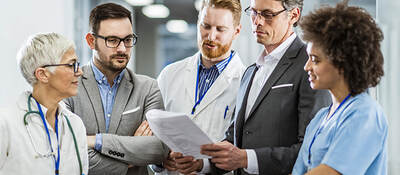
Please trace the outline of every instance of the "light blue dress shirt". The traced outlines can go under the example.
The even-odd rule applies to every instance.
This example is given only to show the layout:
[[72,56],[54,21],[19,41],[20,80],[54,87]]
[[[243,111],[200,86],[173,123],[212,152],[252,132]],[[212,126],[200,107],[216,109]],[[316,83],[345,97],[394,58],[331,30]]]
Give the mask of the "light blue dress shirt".
[[331,119],[327,121],[325,126],[316,137],[314,142],[311,147],[310,164],[309,161],[309,149],[313,138],[319,128],[326,118],[328,112],[328,108],[321,109],[316,115],[307,128],[303,144],[301,148],[292,173],[294,175],[302,175],[309,170],[318,166],[324,164],[334,169],[344,175],[387,175],[387,144],[388,130],[387,121],[382,109],[367,93],[362,93],[347,100],[337,112],[333,115]]
[[[103,107],[105,122],[106,128],[106,132],[108,132],[112,111],[115,100],[116,93],[122,78],[124,74],[125,70],[124,70],[114,79],[112,88],[108,82],[107,77],[94,65],[92,61],[91,62],[91,66],[94,73],[95,79],[97,83],[99,90]],[[96,136],[95,150],[100,151],[101,151],[102,145],[102,134],[100,133],[99,132]]]

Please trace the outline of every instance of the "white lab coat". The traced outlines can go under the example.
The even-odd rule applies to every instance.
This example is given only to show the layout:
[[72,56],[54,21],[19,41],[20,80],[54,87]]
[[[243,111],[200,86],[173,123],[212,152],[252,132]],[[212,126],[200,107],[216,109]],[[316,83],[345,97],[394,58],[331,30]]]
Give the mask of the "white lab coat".
[[[43,158],[36,158],[37,154],[31,141],[23,120],[24,115],[28,110],[27,103],[30,92],[24,92],[18,100],[16,105],[14,105],[10,108],[0,111],[0,175],[22,174],[47,175],[55,175],[55,162],[53,157]],[[83,123],[79,117],[66,109],[62,100],[59,104],[59,119],[58,123],[60,147],[60,164],[59,175],[78,175],[80,171],[79,165],[75,149],[73,138],[65,117],[68,117],[73,129],[77,141],[83,168],[83,173],[86,175],[88,171],[88,160],[87,147],[86,130]],[[40,115],[36,114],[30,114],[27,118],[29,130],[33,140],[39,153],[45,154],[50,151],[49,143],[45,129],[42,121]],[[52,127],[47,123],[51,138],[53,150],[57,153],[57,141],[56,134]],[[35,101],[32,97],[31,104],[32,111],[39,111]],[[44,114],[45,116],[47,109],[41,105]]]
[[[169,65],[163,69],[157,80],[160,88],[166,111],[185,113],[214,141],[219,141],[223,139],[225,133],[231,122],[236,100],[236,96],[239,88],[242,74],[246,68],[241,61],[237,52],[227,66],[215,81],[206,94],[201,102],[196,108],[194,115],[190,115],[195,102],[195,90],[198,65],[200,57],[200,53],[199,52],[194,55],[177,62]],[[227,106],[229,110],[225,110]],[[180,127],[178,123],[176,127]]]

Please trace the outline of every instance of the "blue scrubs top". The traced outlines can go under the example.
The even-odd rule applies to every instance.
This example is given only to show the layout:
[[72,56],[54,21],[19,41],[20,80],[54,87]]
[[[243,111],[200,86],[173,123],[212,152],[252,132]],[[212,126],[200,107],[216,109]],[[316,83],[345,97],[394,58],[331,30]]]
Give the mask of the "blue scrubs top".
[[311,149],[310,164],[309,163],[309,149],[313,138],[316,132],[326,117],[329,109],[325,108],[321,109],[310,123],[307,128],[304,140],[294,167],[292,173],[294,175],[303,175],[309,169],[315,168],[321,164],[327,165],[344,175],[387,175],[387,147],[388,127],[386,118],[381,107],[366,93],[362,93],[353,97],[350,97],[332,117],[321,131],[316,137]]

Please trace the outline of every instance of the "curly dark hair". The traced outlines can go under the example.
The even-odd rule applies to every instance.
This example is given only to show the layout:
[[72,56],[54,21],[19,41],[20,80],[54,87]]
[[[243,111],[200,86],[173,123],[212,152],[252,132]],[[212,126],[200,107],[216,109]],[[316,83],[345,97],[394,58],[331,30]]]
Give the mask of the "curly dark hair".
[[316,10],[303,18],[299,25],[303,31],[303,39],[307,41],[312,42],[316,45],[320,46],[326,56],[332,61],[333,65],[343,73],[345,79],[349,86],[352,95],[356,95],[365,91],[367,88],[376,86],[384,74],[383,65],[384,60],[379,43],[383,40],[383,33],[374,20],[363,8],[350,6],[347,5],[348,1],[345,0],[334,7],[324,7]]

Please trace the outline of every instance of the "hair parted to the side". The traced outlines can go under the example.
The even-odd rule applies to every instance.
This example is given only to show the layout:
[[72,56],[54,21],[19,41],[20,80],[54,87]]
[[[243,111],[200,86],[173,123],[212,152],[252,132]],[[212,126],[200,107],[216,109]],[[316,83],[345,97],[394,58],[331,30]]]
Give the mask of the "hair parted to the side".
[[348,6],[348,0],[346,0],[333,7],[324,7],[317,10],[304,17],[300,24],[303,31],[303,39],[321,47],[326,56],[331,60],[333,65],[341,71],[349,86],[352,96],[364,92],[367,88],[376,86],[384,74],[383,67],[384,59],[381,50],[380,44],[383,39],[383,33],[374,20],[363,8],[359,7]]
[[[35,70],[40,67],[45,65],[52,64],[59,64],[63,56],[67,51],[71,49],[75,49],[75,45],[72,41],[61,35],[56,33],[48,33],[44,34],[37,34],[30,36],[26,42],[20,49],[17,55],[17,61],[21,72],[23,76],[32,87],[37,81],[35,74]],[[53,67],[49,67],[50,72],[56,69]]]
[[202,0],[201,10],[200,10],[199,14],[201,13],[205,6],[206,7],[210,7],[226,9],[230,10],[232,13],[234,22],[234,26],[236,26],[240,24],[240,20],[242,11],[240,0]]
[[100,22],[104,20],[111,19],[129,18],[129,19],[132,25],[132,16],[130,11],[124,7],[120,5],[113,3],[106,3],[97,6],[91,11],[89,21],[89,26],[92,32],[96,34],[97,34],[98,31],[100,26]]

